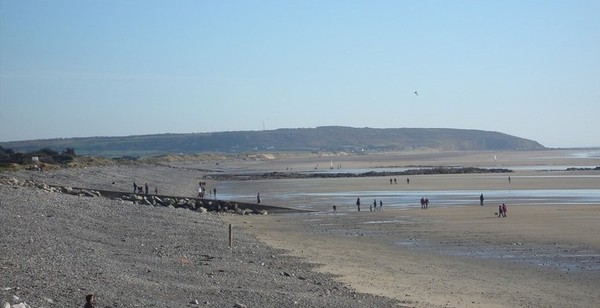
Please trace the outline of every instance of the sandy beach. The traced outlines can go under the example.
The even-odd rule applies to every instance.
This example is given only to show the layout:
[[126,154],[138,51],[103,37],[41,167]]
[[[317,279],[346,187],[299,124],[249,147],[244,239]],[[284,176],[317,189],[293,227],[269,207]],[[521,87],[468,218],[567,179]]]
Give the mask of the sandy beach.
[[[311,210],[297,213],[260,216],[223,215],[213,218],[196,218],[198,214],[147,207],[127,210],[112,201],[87,214],[105,217],[93,228],[100,239],[105,232],[101,222],[113,220],[108,213],[120,215],[113,225],[135,235],[136,242],[150,242],[151,249],[121,245],[120,232],[108,233],[101,241],[128,251],[124,255],[155,254],[165,246],[168,258],[159,260],[165,271],[144,273],[141,269],[158,265],[155,259],[119,257],[119,262],[109,262],[109,267],[115,264],[136,270],[126,271],[138,289],[127,302],[131,306],[152,303],[172,308],[198,299],[201,306],[231,306],[241,301],[248,307],[276,307],[290,303],[303,307],[394,307],[597,307],[600,297],[600,213],[600,174],[594,170],[560,171],[551,167],[600,165],[600,158],[575,150],[496,153],[395,153],[367,155],[314,156],[206,161],[169,162],[159,165],[108,166],[54,171],[45,173],[17,172],[8,175],[51,184],[129,191],[133,181],[148,182],[162,193],[183,196],[194,194],[199,181],[213,169],[219,172],[308,170],[317,164],[328,166],[334,160],[346,168],[375,168],[421,166],[542,166],[534,170],[526,168],[510,174],[425,175],[411,177],[410,184],[390,185],[386,177],[327,179],[272,180],[225,182],[207,180],[209,187],[217,187],[220,195],[239,197],[250,203],[257,191],[263,192],[265,204]],[[552,195],[526,199],[502,193],[502,200],[492,196],[480,207],[477,194],[460,205],[434,199],[427,210],[421,209],[417,200],[384,205],[384,211],[369,212],[368,207],[372,199],[364,198],[363,211],[357,212],[354,203],[339,204],[335,214],[329,202],[318,202],[304,195],[333,192],[355,196],[355,192],[368,192],[373,195],[391,191],[400,195],[425,195],[440,191],[576,191],[579,195],[592,194],[573,202]],[[66,197],[68,206],[61,205],[64,198],[10,188],[2,198],[3,218],[26,214],[19,202],[46,216],[48,204],[57,204],[65,216],[79,206],[76,197]],[[3,260],[2,273],[11,279],[0,281],[0,287],[14,287],[21,278],[13,258],[43,260],[44,250],[15,249],[14,243],[27,242],[32,235],[18,223],[3,224],[3,234],[24,235],[22,239],[3,238],[3,247],[13,254]],[[190,241],[186,231],[191,228],[197,232],[222,232],[228,222],[245,234],[238,253],[225,257],[226,250],[216,250],[208,243],[197,248],[168,243],[174,235],[181,244]],[[61,302],[60,290],[55,288],[51,296],[55,302],[75,303],[100,280],[94,278],[78,287],[65,283],[71,290]],[[169,223],[170,232],[151,241],[142,229],[127,227],[127,215],[136,214],[136,226],[151,221],[153,238],[166,226],[159,222],[163,216]],[[180,291],[176,285],[158,289],[146,285],[146,279],[172,285],[163,275],[184,275],[190,282]],[[281,274],[287,268],[298,269],[303,275],[321,284],[309,284],[295,280],[279,285]],[[121,294],[110,294],[115,286],[96,288],[108,302],[101,306],[116,307]],[[193,285],[211,286],[210,282],[194,278],[194,273],[224,278],[207,293]],[[496,211],[499,202],[508,204],[508,218],[499,218]],[[236,287],[248,284],[267,286],[238,293]],[[193,259],[189,267],[175,266],[182,256]],[[100,259],[93,257],[86,266],[104,268]],[[43,286],[35,283],[26,293],[33,297]],[[110,258],[118,250],[93,248]],[[220,269],[240,275],[240,284],[233,277],[220,274]],[[263,261],[279,254],[286,254],[276,264]],[[219,256],[219,261],[203,262],[204,255]],[[5,301],[10,299],[11,289],[2,292]],[[84,201],[87,211],[93,209],[89,198]],[[58,230],[45,222],[45,232]],[[216,291],[226,285],[231,295]],[[34,280],[39,273],[32,271],[26,276]],[[312,287],[319,295],[314,298],[308,296]],[[227,270],[235,262],[246,265]],[[43,306],[44,300],[38,296],[36,306]],[[103,284],[111,279],[100,275]],[[286,293],[270,292],[276,287]],[[256,264],[272,264],[267,268]],[[116,286],[128,286],[120,281]],[[133,265],[142,260],[139,268]]]
[[[269,245],[287,250],[291,254],[318,264],[321,271],[339,275],[339,280],[361,291],[397,299],[404,304],[416,307],[596,307],[600,299],[600,236],[600,199],[591,204],[549,204],[530,202],[522,205],[509,198],[500,201],[509,204],[508,218],[497,218],[497,203],[487,201],[485,206],[480,206],[475,195],[472,203],[456,206],[440,206],[433,204],[425,211],[417,205],[409,208],[386,208],[380,212],[368,212],[370,199],[363,201],[363,211],[359,213],[353,204],[339,206],[336,214],[327,206],[322,207],[323,212],[267,217],[230,217],[232,222],[254,232]],[[436,175],[412,177],[411,184],[402,186],[403,191],[418,191],[424,194],[431,190],[474,190],[589,189],[594,190],[600,188],[600,179],[597,172],[522,171],[511,174],[511,184],[507,180],[507,175]],[[381,182],[371,179],[346,179],[327,184],[321,181],[318,189],[328,190],[332,184],[336,190],[357,190],[376,191],[382,187]],[[536,155],[545,164],[574,164],[563,157],[554,159],[552,153]],[[474,157],[489,158],[489,154],[468,155],[446,163],[463,165]],[[527,162],[522,153],[507,156],[510,164],[519,165]],[[417,164],[432,164],[420,160]],[[583,163],[594,164],[596,160]]]
[[[311,214],[259,217],[230,217],[233,222],[254,231],[261,239],[270,245],[290,251],[291,255],[298,256],[320,265],[320,270],[340,275],[339,279],[360,291],[386,296],[417,307],[594,307],[600,300],[597,290],[600,285],[600,241],[597,235],[600,230],[600,209],[599,205],[585,206],[562,206],[529,205],[511,207],[507,218],[498,218],[493,215],[493,209],[484,207],[395,210],[341,214]],[[560,257],[563,252],[569,256]]]

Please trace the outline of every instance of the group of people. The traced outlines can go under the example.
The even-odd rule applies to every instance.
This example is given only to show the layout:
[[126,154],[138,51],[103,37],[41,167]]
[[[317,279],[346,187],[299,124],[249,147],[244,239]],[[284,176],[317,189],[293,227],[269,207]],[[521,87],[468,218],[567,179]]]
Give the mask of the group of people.
[[[133,183],[133,193],[136,194],[143,194],[148,195],[149,193],[149,188],[148,183],[144,183],[144,185],[137,185],[134,181]],[[156,187],[155,186],[154,191],[155,195],[158,195],[158,188]]]
[[[373,204],[369,206],[370,211],[383,211],[383,203],[381,199],[379,202],[379,207],[376,199],[374,199]],[[507,217],[507,207],[504,203],[500,205],[499,204],[498,217]],[[428,209],[429,204],[429,200],[427,197],[423,197],[420,199],[421,209]],[[356,201],[357,210],[360,212],[361,210],[360,205],[361,207],[361,201],[359,196]],[[483,193],[480,196],[480,205],[484,205],[484,198],[485,200]],[[336,212],[337,210],[337,206],[333,204],[333,211]],[[258,202],[260,204],[260,198]]]
[[378,204],[376,199],[375,198],[371,207],[370,205],[370,211],[382,211],[383,209],[383,203],[381,199],[379,202],[379,208],[377,204]]
[[[497,212],[498,217],[507,217],[507,207],[505,203],[503,203],[498,206],[498,214]],[[481,207],[482,206],[484,205],[484,201],[485,199],[483,193],[481,193],[479,198]],[[510,180],[510,177],[509,178]]]
[[[390,185],[391,184],[397,184],[397,179],[395,178],[392,179],[391,177],[389,180]],[[408,177],[406,180],[407,185],[408,184],[410,184],[410,180]]]
[[425,197],[423,197],[420,199],[421,209],[428,209],[429,201],[429,199]]
[[498,216],[499,218],[502,217],[506,218],[507,216],[507,206],[503,203],[498,206]]
[[[206,182],[199,182],[198,193],[197,198],[204,199],[207,190],[206,189]],[[214,187],[212,191],[209,190],[209,194],[211,195],[211,198],[217,199],[217,191]]]
[[[379,200],[379,207],[376,199],[374,199],[372,205],[369,206],[370,211],[383,211],[383,201],[381,200]],[[361,203],[360,198],[359,196],[356,201],[357,210],[360,212],[360,207]],[[336,205],[333,205],[333,209],[335,213],[337,210],[337,209]]]

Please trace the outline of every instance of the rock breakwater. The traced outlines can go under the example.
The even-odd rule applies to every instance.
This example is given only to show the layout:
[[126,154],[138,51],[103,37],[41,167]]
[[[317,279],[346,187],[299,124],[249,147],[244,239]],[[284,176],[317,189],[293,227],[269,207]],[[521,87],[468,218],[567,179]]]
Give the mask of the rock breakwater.
[[135,204],[139,204],[151,206],[160,206],[174,208],[182,208],[202,213],[211,212],[223,212],[244,215],[266,215],[271,210],[276,212],[281,211],[293,211],[292,209],[245,203],[222,200],[213,200],[197,198],[157,195],[127,193],[118,191],[99,190],[66,186],[50,185],[46,183],[38,182],[29,179],[25,180],[21,180],[14,177],[4,177],[0,179],[0,185],[16,187],[27,187],[36,188],[51,193],[59,193],[83,197],[103,197],[124,202],[131,202]]

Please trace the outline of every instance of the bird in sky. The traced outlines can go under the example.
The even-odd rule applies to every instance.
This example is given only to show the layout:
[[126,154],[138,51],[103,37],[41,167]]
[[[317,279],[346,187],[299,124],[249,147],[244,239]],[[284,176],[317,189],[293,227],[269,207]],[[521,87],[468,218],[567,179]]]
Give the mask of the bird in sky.
[[414,93],[417,97],[418,95],[418,91],[415,91]]

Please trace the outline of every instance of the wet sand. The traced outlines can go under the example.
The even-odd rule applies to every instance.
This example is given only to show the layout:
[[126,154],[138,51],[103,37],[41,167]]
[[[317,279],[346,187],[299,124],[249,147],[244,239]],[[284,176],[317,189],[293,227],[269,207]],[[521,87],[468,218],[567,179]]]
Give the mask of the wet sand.
[[[600,200],[591,204],[552,204],[531,202],[522,204],[510,199],[504,200],[509,206],[508,218],[497,218],[497,204],[489,202],[482,207],[476,197],[471,204],[447,206],[430,205],[429,209],[422,211],[418,205],[407,208],[386,208],[381,212],[369,212],[368,207],[372,199],[363,200],[363,211],[359,213],[353,204],[338,207],[338,213],[333,213],[329,205],[323,205],[320,212],[303,214],[251,217],[231,217],[231,222],[255,233],[262,241],[319,265],[321,271],[336,274],[339,280],[361,291],[394,298],[409,306],[420,307],[596,307],[600,300],[600,226]],[[402,189],[411,191],[479,189],[484,190],[509,189],[600,189],[600,177],[597,171],[554,172],[523,171],[512,173],[510,185],[506,175],[491,174],[450,176],[422,176],[411,178],[410,186],[403,184]],[[300,189],[359,191],[377,191],[386,178],[317,181],[311,185],[299,185]],[[545,164],[575,164],[564,157],[552,158],[556,152],[550,152],[540,156]],[[268,183],[255,182],[254,189],[268,190]],[[517,152],[510,164],[519,163],[525,156]],[[460,165],[471,156],[464,156],[450,163]],[[599,163],[593,159],[585,164]],[[480,157],[490,156],[484,153]]]
[[260,239],[275,247],[287,250],[292,254],[321,265],[320,270],[340,275],[339,279],[360,291],[391,297],[416,307],[444,306],[455,307],[594,307],[600,300],[600,236],[600,204],[569,206],[538,205],[510,206],[507,218],[498,218],[491,207],[432,208],[428,209],[386,210],[379,212],[303,214],[259,217],[232,217],[232,222],[256,233]]

